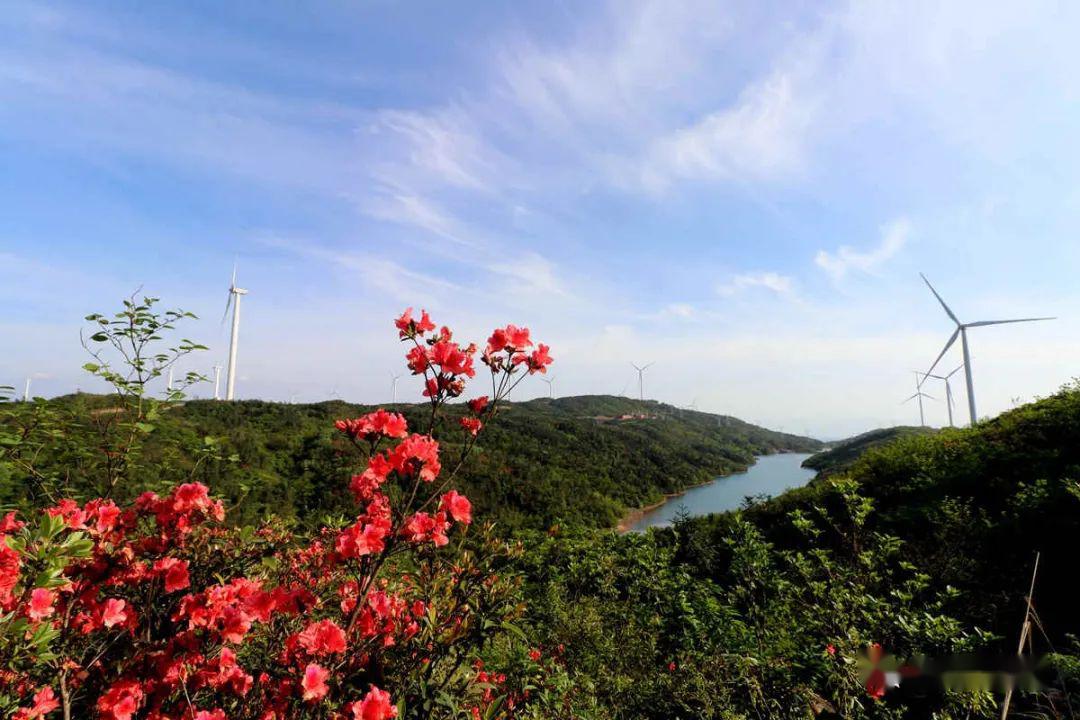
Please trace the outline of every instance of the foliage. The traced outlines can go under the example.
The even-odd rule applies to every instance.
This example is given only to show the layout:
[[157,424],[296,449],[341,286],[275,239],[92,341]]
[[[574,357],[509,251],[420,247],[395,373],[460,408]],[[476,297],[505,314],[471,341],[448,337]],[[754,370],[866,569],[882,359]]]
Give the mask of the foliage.
[[[732,418],[682,410],[661,404],[604,396],[504,403],[500,422],[483,434],[460,478],[460,486],[484,516],[506,527],[548,528],[557,523],[613,528],[629,509],[654,503],[664,496],[715,477],[745,470],[757,455],[785,450],[808,451],[819,447],[817,441],[769,431]],[[273,514],[312,526],[349,507],[350,499],[337,479],[347,472],[348,446],[331,431],[335,417],[363,415],[376,409],[337,401],[308,405],[254,401],[224,402],[186,400],[159,414],[141,449],[142,464],[128,473],[129,481],[119,492],[130,498],[145,488],[161,491],[174,483],[200,481],[228,502],[230,523],[256,522]],[[94,496],[91,468],[63,464],[67,446],[76,449],[90,444],[95,436],[82,421],[109,412],[113,400],[83,394],[41,403],[62,419],[62,433],[48,441],[49,453],[36,459],[37,472],[66,475],[68,493],[86,499]],[[0,503],[17,503],[25,497],[21,470],[0,485]],[[425,422],[429,407],[403,404],[393,408],[414,425]],[[460,403],[444,407],[446,422],[453,424],[467,411]],[[449,437],[447,447],[457,452],[459,437]]]
[[[316,405],[192,402],[180,396],[148,397],[149,380],[124,370],[125,357],[91,364],[115,380],[113,397],[81,396],[0,406],[0,500],[20,507],[0,521],[0,712],[21,718],[72,717],[207,720],[230,718],[622,718],[989,717],[1000,711],[987,691],[943,692],[921,697],[885,689],[883,650],[899,657],[991,649],[1013,651],[1034,552],[1043,553],[1036,590],[1039,648],[1051,651],[1042,669],[1057,690],[1014,698],[1014,712],[1058,718],[1080,699],[1072,552],[1080,537],[1080,389],[1072,388],[969,429],[892,438],[871,434],[848,446],[840,472],[740,512],[679,520],[673,528],[623,536],[605,530],[628,508],[710,476],[741,469],[759,452],[814,449],[814,441],[767,431],[731,418],[611,397],[506,402],[508,392],[529,373],[544,373],[551,356],[519,327],[499,328],[482,351],[408,311],[396,322],[410,369],[424,379],[425,401],[383,410],[335,402]],[[478,357],[492,372],[492,395],[459,403]],[[198,346],[167,341],[177,310],[137,336],[177,351]],[[138,317],[157,318],[150,301],[124,308],[117,337]],[[147,379],[173,356],[150,350]]]
[[133,296],[123,301],[123,309],[110,317],[96,312],[84,318],[92,327],[81,339],[93,359],[82,367],[113,388],[111,401],[93,409],[54,403],[36,397],[31,403],[8,404],[0,418],[0,469],[0,482],[30,507],[68,495],[113,497],[119,483],[141,474],[154,474],[181,454],[188,455],[197,464],[217,454],[212,440],[196,445],[175,446],[165,457],[148,458],[144,446],[158,423],[185,398],[185,390],[205,378],[190,371],[156,398],[151,392],[151,384],[165,376],[179,359],[207,348],[184,338],[174,343],[168,338],[180,322],[196,317],[180,309],[157,311],[158,298],[145,297],[140,301]]
[[[276,525],[230,530],[220,525],[226,512],[203,484],[185,483],[163,496],[147,491],[125,506],[103,497],[83,504],[67,499],[32,515],[29,525],[10,512],[0,528],[0,709],[26,720],[61,711],[66,720],[72,717],[184,719],[343,717],[378,720],[394,717],[526,717],[547,703],[546,717],[559,713],[558,695],[541,686],[548,672],[522,650],[505,636],[521,634],[512,624],[521,611],[516,576],[499,570],[521,549],[482,532],[469,545],[450,546],[450,530],[472,524],[471,502],[450,487],[485,425],[497,416],[501,402],[525,374],[544,372],[551,360],[544,344],[533,350],[528,330],[512,326],[494,331],[482,358],[492,372],[494,395],[469,400],[469,413],[452,426],[462,437],[457,454],[442,452],[434,434],[445,401],[461,395],[474,370],[475,346],[460,347],[445,327],[436,334],[426,312],[416,321],[408,311],[396,322],[401,339],[410,344],[408,366],[425,380],[428,414],[425,434],[410,433],[405,417],[382,410],[335,423],[338,430],[365,460],[348,487],[361,512],[298,538]],[[499,639],[504,670],[481,670],[479,652]],[[110,490],[118,486],[111,473],[133,466],[120,462],[104,469]],[[135,386],[123,385],[136,398],[145,386],[134,368]]]
[[820,478],[840,474],[848,471],[867,451],[890,443],[900,438],[915,435],[931,434],[935,432],[932,428],[920,426],[898,426],[894,427],[876,429],[839,442],[826,449],[811,456],[803,462],[803,466],[817,471]]

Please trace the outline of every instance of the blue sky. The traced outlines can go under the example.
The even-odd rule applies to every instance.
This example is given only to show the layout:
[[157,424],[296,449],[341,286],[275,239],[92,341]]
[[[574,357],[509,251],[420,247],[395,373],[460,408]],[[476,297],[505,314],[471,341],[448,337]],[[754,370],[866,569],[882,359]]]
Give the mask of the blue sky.
[[[1080,226],[1080,62],[1072,35],[1080,8],[1056,3],[748,3],[622,0],[615,2],[500,3],[366,2],[0,3],[0,364],[0,382],[20,386],[27,375],[44,396],[88,387],[76,334],[83,314],[111,308],[138,285],[202,317],[189,333],[213,348],[190,368],[206,369],[223,358],[227,337],[220,319],[234,257],[245,288],[238,395],[245,397],[386,401],[399,352],[388,320],[406,305],[422,306],[477,340],[495,323],[522,322],[553,346],[559,394],[633,392],[631,360],[657,362],[647,375],[648,396],[829,437],[918,418],[900,399],[911,393],[911,370],[932,361],[952,328],[917,276],[925,271],[964,320],[1050,314],[1058,321],[974,331],[972,349],[980,413],[991,414],[1057,388],[1078,373]],[[547,386],[533,381],[518,396],[546,394]],[[932,403],[928,417],[941,424],[945,410]]]

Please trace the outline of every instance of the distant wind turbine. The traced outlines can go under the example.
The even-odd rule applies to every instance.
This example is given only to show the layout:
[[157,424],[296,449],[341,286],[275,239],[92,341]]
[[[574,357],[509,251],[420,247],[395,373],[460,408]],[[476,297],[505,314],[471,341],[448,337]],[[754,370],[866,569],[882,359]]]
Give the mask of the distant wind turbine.
[[904,404],[914,399],[918,399],[918,404],[920,416],[920,425],[924,427],[926,426],[924,413],[923,398],[932,399],[930,400],[936,399],[931,396],[922,392],[921,389],[921,383],[919,379],[920,371],[912,371],[915,373],[916,393],[904,400],[901,404]]
[[631,362],[631,364],[636,370],[638,375],[639,393],[639,400],[643,401],[644,397],[643,392],[643,377],[644,371],[656,363],[652,362],[648,363],[643,366],[639,366]]
[[173,390],[174,378],[174,369],[171,365],[168,370],[167,381],[167,392],[171,394]]
[[23,399],[24,402],[29,402],[30,398],[31,378],[27,376],[25,383]]
[[966,329],[970,328],[1002,324],[1039,321],[1056,319],[1052,317],[1042,317],[1002,320],[979,321],[968,323],[961,323],[957,317],[930,283],[926,276],[920,273],[921,277],[939,302],[949,317],[956,325],[956,329],[947,342],[936,360],[924,374],[928,375],[932,373],[942,358],[959,336],[961,340],[968,402],[971,426],[976,425],[977,417],[970,356]]
[[397,403],[397,391],[398,383],[403,374],[395,374],[390,370],[390,375],[392,379],[392,403],[396,405]]
[[954,403],[954,398],[951,388],[950,379],[953,375],[964,367],[962,364],[953,370],[944,375],[925,374],[924,378],[928,377],[943,381],[945,385],[945,401],[947,406],[949,423],[950,427],[954,427],[953,409]]
[[541,378],[542,381],[548,384],[549,388],[549,399],[554,399],[554,386],[556,378],[553,376],[549,378]]
[[223,367],[219,365],[213,365],[214,377],[214,386],[213,397],[215,401],[220,399],[219,389],[220,377],[220,373]]
[[240,317],[240,301],[242,296],[249,292],[236,286],[236,265],[234,265],[225,312],[222,322],[227,316],[231,305],[233,310],[230,345],[227,371],[226,400],[230,401],[234,399],[236,376],[236,363],[238,347],[238,340]]

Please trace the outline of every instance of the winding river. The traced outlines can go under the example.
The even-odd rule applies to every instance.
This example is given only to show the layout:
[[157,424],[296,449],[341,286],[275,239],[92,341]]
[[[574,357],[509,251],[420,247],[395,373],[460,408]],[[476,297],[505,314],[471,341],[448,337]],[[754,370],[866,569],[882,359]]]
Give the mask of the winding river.
[[801,463],[811,455],[800,453],[783,453],[758,457],[757,462],[745,472],[718,478],[712,482],[689,489],[684,494],[670,498],[662,504],[646,512],[627,527],[628,531],[639,532],[651,527],[660,527],[668,525],[684,510],[691,516],[722,512],[739,508],[746,497],[765,494],[775,496],[789,489],[804,485],[815,475],[815,471],[801,467]]

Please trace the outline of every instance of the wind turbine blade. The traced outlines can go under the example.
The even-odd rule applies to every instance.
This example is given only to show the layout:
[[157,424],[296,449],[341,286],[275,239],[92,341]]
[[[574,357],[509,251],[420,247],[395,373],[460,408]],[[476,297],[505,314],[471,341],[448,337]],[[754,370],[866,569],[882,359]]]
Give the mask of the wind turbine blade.
[[935,400],[936,402],[937,398],[935,398],[935,397],[925,393],[920,393],[922,396],[928,399]]
[[221,322],[223,326],[227,320],[229,311],[233,300],[233,294],[230,289],[227,296],[227,301]]
[[948,379],[957,372],[963,369],[964,365],[962,364],[956,368],[945,375],[944,379]]
[[650,367],[655,364],[655,361],[654,361],[645,365],[642,369],[643,370],[644,370]]
[[900,404],[906,404],[906,403],[919,397],[919,393],[916,393],[901,402]]
[[1038,317],[1034,318],[1030,318],[988,321],[979,321],[967,324],[967,327],[977,327],[1003,324],[1027,322],[1051,320],[1056,319],[1055,317]]
[[237,260],[234,258],[234,264],[233,268],[230,288],[236,287],[237,264]]
[[926,374],[931,374],[946,353],[955,342],[961,331],[959,326],[950,337],[943,349],[930,367]]
[[934,288],[924,274],[920,273],[920,275],[926,284],[937,299],[947,314],[953,321],[959,325],[961,323]]

